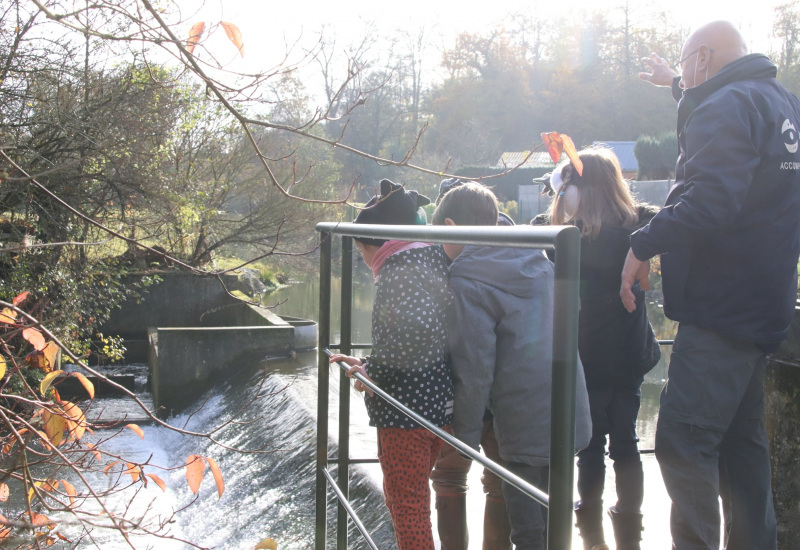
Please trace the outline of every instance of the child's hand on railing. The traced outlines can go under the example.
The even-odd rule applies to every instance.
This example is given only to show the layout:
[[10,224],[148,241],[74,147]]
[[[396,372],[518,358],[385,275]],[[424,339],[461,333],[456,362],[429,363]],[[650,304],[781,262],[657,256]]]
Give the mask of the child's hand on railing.
[[[346,364],[350,367],[347,371],[347,376],[352,378],[355,373],[359,373],[368,380],[372,382],[363,365],[363,360],[360,358],[338,354],[332,354],[330,357],[330,362],[341,362]],[[374,397],[374,392],[364,385],[360,380],[356,380],[354,386],[356,390],[362,392],[366,390],[369,396]]]

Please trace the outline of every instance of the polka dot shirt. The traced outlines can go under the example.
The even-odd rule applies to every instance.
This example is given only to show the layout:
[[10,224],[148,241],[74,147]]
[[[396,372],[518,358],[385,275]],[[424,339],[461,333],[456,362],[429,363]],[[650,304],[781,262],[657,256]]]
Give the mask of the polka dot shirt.
[[[379,387],[396,399],[437,426],[449,425],[452,420],[453,385],[447,357],[447,314],[452,300],[447,286],[448,268],[445,255],[441,246],[430,246],[399,252],[387,258],[380,270],[372,317],[373,351],[365,361],[366,371]],[[378,396],[370,397],[366,395],[365,400],[371,426],[399,428],[419,428],[418,424]]]

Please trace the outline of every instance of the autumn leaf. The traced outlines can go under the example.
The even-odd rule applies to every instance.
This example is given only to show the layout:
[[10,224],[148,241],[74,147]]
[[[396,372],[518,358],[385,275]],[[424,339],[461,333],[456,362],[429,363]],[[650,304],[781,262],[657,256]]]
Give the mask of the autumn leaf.
[[77,440],[81,439],[86,429],[85,415],[82,409],[77,405],[71,402],[60,402],[64,412],[67,416],[65,419],[67,430],[70,436]]
[[208,457],[203,457],[208,463],[214,478],[217,488],[219,497],[220,499],[224,491],[224,483],[221,471],[215,459]]
[[97,450],[96,449],[94,445],[90,443],[86,443],[85,446],[94,454],[95,458],[98,462],[102,462],[102,457],[101,453]]
[[186,478],[193,494],[197,493],[203,478],[204,477],[205,463],[201,455],[189,455],[186,460]]
[[31,516],[31,524],[39,526],[47,526],[51,528],[55,527],[56,523],[51,520],[46,516],[41,514],[33,513]]
[[126,468],[123,472],[123,474],[131,475],[133,482],[138,481],[140,476],[140,468],[136,465],[132,463],[126,463]]
[[16,319],[17,313],[13,310],[9,308],[4,308],[0,313],[0,323],[12,325],[16,325]]
[[41,351],[45,348],[46,344],[45,340],[41,332],[34,328],[27,328],[22,331],[22,335],[24,339],[28,341],[37,351]]
[[110,463],[104,468],[104,472],[107,476],[110,469],[117,464],[118,464],[122,461],[117,460]]
[[73,504],[74,506],[75,498],[77,495],[75,488],[72,484],[67,481],[62,479],[61,482],[64,487],[65,491],[69,498],[71,507]]
[[40,393],[44,396],[49,388],[51,384],[59,375],[63,374],[63,370],[58,370],[51,372],[45,376],[42,380],[40,384]]
[[253,550],[277,550],[278,546],[276,541],[270,538],[265,538],[256,545]]
[[43,429],[49,440],[55,446],[59,446],[63,438],[63,433],[66,427],[65,419],[59,414],[45,410],[42,414],[43,422]]
[[19,307],[28,297],[30,294],[30,292],[26,291],[19,294],[13,299],[12,303],[15,307]]
[[560,134],[557,132],[547,132],[541,133],[541,137],[545,146],[547,149],[554,163],[558,163],[560,161],[563,151],[563,141]]
[[51,341],[47,343],[42,351],[43,354],[47,359],[50,365],[56,365],[59,351],[59,346],[55,342]]
[[237,26],[231,23],[222,21],[220,24],[224,29],[226,34],[231,41],[238,49],[242,58],[244,57],[244,47],[243,40],[241,32]]
[[5,502],[8,500],[9,496],[9,489],[8,485],[4,483],[0,483],[0,502]]
[[6,362],[5,358],[1,355],[0,356],[0,379],[4,378],[6,373]]
[[189,38],[187,42],[186,48],[189,52],[193,54],[194,49],[196,45],[201,37],[205,27],[205,22],[196,22],[191,28],[189,32]]
[[166,485],[164,481],[158,476],[154,474],[146,474],[145,477],[147,477],[151,478],[162,491],[163,492],[167,491],[166,490]]
[[127,424],[125,427],[130,429],[135,433],[142,439],[144,439],[144,434],[142,429],[136,424]]
[[94,400],[95,392],[94,385],[86,376],[81,373],[71,373],[72,376],[76,377],[86,390],[90,398]]
[[563,148],[579,176],[582,176],[583,166],[582,162],[578,155],[576,148],[572,140],[568,135],[560,134],[563,142]]
[[25,357],[26,362],[30,368],[37,369],[45,373],[50,373],[52,369],[50,362],[43,352],[34,350]]

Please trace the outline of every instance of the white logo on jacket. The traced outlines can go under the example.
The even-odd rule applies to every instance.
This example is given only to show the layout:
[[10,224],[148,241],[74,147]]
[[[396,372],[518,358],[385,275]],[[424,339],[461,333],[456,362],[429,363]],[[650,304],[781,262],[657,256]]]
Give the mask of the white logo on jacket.
[[784,141],[784,143],[789,153],[796,153],[798,150],[798,132],[788,118],[783,123],[781,131]]

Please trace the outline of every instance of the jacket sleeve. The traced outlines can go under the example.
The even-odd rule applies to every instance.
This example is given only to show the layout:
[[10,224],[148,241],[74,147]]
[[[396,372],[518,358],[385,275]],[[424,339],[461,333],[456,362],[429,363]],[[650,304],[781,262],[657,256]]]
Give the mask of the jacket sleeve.
[[454,303],[454,319],[450,337],[450,346],[454,386],[454,404],[453,431],[455,436],[477,450],[480,444],[484,413],[489,408],[491,391],[494,378],[496,351],[495,321],[486,308],[487,299],[479,293],[475,285],[464,279],[456,277],[451,279]]
[[759,115],[748,102],[739,99],[731,91],[700,105],[692,114],[684,130],[686,142],[683,160],[683,193],[674,200],[670,197],[667,205],[643,228],[631,236],[631,247],[637,259],[646,260],[656,255],[682,249],[693,241],[711,237],[729,228],[744,205],[760,161],[759,151],[753,141],[752,118]]

